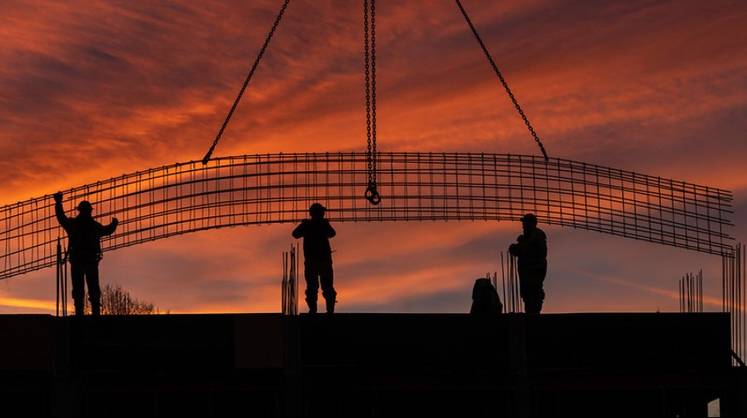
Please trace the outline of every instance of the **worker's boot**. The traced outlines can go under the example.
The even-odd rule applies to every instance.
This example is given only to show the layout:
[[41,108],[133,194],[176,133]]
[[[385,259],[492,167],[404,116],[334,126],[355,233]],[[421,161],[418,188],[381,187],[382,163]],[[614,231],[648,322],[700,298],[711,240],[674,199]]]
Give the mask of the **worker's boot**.
[[543,306],[543,301],[538,301],[536,305],[536,314],[540,314]]
[[98,301],[92,301],[91,304],[91,314],[94,316],[99,316],[101,311],[100,302]]
[[542,306],[542,302],[541,301],[533,300],[528,300],[530,301],[525,301],[524,306],[525,304],[525,313],[530,314],[539,314],[541,310]]
[[328,314],[333,314],[334,312],[336,301],[335,299],[326,299],[326,309]]
[[307,299],[307,301],[306,301],[309,308],[309,314],[316,314],[317,312],[317,301],[315,300],[311,300]]
[[74,300],[75,315],[76,317],[80,317],[84,316],[84,305],[83,301]]

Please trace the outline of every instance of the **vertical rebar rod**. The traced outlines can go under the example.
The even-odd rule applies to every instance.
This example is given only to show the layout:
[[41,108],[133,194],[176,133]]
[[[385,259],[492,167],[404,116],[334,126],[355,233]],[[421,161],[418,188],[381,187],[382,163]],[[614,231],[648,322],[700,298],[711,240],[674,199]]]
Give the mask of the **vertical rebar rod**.
[[734,349],[736,353],[741,354],[740,327],[739,320],[740,314],[739,310],[740,306],[740,264],[741,260],[740,253],[741,251],[739,242],[736,245],[736,253],[737,255],[734,259],[734,283],[732,292],[733,294],[732,319],[734,330],[733,338],[735,342]]
[[685,284],[684,280],[684,276],[682,276],[679,280],[678,287],[679,285],[680,301],[680,312],[684,313],[685,311],[686,313],[685,305],[686,307],[685,298],[685,293],[684,288],[685,290],[684,284]]
[[689,294],[690,312],[696,312],[695,301],[696,298],[695,285],[692,274],[688,273]]
[[67,251],[65,251],[63,257],[63,265],[62,269],[63,273],[63,291],[61,297],[63,309],[63,316],[68,316],[68,309],[67,305],[68,297],[68,256],[69,256]]
[[512,312],[518,312],[518,309],[515,298],[515,288],[516,286],[515,273],[513,265],[515,261],[512,255],[510,258],[509,265],[510,276],[511,290]]
[[700,312],[699,305],[699,286],[698,282],[697,277],[695,274],[691,274],[691,275],[693,282],[694,294],[693,303],[694,311],[696,312]]
[[505,311],[508,312],[509,310],[508,302],[506,298],[506,279],[505,275],[504,256],[503,251],[500,251],[499,254],[500,258],[500,262],[502,282],[502,301],[505,306]]
[[722,312],[726,312],[726,302],[725,304],[726,298],[726,256],[722,254],[721,259],[721,306]]
[[511,267],[512,271],[512,283],[513,281],[512,290],[513,292],[512,297],[514,302],[514,306],[515,312],[521,312],[521,307],[519,302],[516,297],[518,281],[516,275],[516,267],[515,269],[516,259],[512,256],[512,263]]
[[689,272],[688,275],[688,311],[690,312],[694,312],[694,288],[693,283],[692,276]]
[[509,281],[511,285],[510,288],[510,295],[512,310],[512,312],[517,312],[515,300],[515,282],[513,264],[514,261],[512,256],[510,256],[508,264],[509,272]]
[[739,303],[739,245],[738,242],[735,247],[737,250],[732,262],[732,274],[731,297],[732,301],[730,310],[731,314],[732,334],[732,339],[734,347],[734,352],[739,353],[739,313],[738,311]]
[[515,290],[515,296],[517,311],[520,312],[524,311],[521,300],[520,296],[520,292],[521,280],[518,273],[518,266],[517,261],[518,261],[516,257],[514,257],[514,276],[515,284],[514,288]]
[[518,260],[517,258],[515,264],[516,272],[516,276],[517,284],[516,289],[517,301],[518,305],[519,303],[520,309],[523,309],[523,302],[521,298],[521,277],[519,276],[518,267]]
[[742,259],[743,247],[741,243],[737,243],[737,247],[736,258],[737,280],[736,295],[737,293],[736,314],[736,324],[737,330],[738,352],[741,358],[744,358],[743,354],[744,346],[742,328],[742,319],[744,310],[743,295],[743,266]]
[[62,273],[61,275],[62,257],[62,253],[60,241],[59,236],[57,239],[56,276],[56,316],[60,317],[60,293],[61,281]]
[[286,301],[287,295],[287,275],[286,258],[286,254],[284,251],[281,256],[282,268],[281,293],[281,314],[286,316],[286,309],[287,305]]
[[686,277],[687,277],[688,300],[688,312],[691,312],[690,313],[694,312],[694,303],[693,305],[694,299],[693,284],[691,274],[687,273]]
[[296,244],[296,258],[295,262],[296,268],[295,267],[294,292],[294,307],[296,315],[298,314],[298,297],[299,295],[298,291],[299,285],[299,281],[298,277],[299,277],[300,258],[301,252],[300,254],[299,248],[300,248],[298,244]]
[[732,256],[730,266],[730,310],[729,308],[730,315],[730,319],[732,330],[733,347],[736,348],[737,341],[733,338],[736,336],[736,324],[734,310],[736,303],[735,295],[736,279],[736,258]]
[[695,281],[692,273],[689,273],[689,277],[691,293],[691,312],[697,312],[696,303],[697,294]]

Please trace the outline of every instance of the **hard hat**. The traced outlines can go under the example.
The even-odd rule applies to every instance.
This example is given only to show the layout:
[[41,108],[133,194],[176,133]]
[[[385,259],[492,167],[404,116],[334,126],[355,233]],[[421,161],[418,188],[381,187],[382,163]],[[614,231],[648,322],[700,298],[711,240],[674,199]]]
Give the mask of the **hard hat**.
[[78,211],[83,212],[92,212],[93,210],[92,204],[88,201],[84,200],[78,204],[77,209]]
[[534,214],[530,213],[526,214],[519,219],[523,223],[527,223],[536,225],[538,222],[537,218]]
[[317,202],[312,204],[309,209],[309,212],[314,212],[318,211],[325,212],[326,210],[326,208],[321,204]]

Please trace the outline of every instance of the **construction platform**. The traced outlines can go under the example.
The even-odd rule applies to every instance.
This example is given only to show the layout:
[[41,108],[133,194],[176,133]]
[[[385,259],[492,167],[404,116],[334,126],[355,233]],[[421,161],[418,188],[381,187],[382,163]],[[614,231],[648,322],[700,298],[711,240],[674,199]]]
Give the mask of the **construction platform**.
[[0,415],[5,416],[135,416],[140,417],[163,416],[408,416],[599,417],[705,417],[708,402],[719,398],[722,417],[743,417],[746,391],[744,369],[732,367],[728,314],[715,313],[681,314],[660,313],[652,314],[552,314],[536,316],[514,314],[486,317],[452,314],[344,314],[288,317],[275,314],[158,315],[63,318],[41,315],[0,315]]

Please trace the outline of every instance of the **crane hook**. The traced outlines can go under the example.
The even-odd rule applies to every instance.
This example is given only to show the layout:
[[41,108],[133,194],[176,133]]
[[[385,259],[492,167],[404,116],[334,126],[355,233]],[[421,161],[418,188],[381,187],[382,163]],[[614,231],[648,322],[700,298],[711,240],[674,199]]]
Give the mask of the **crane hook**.
[[376,184],[370,183],[372,184],[369,184],[365,192],[364,196],[370,203],[374,205],[378,205],[381,201],[381,197],[377,189],[377,188]]

